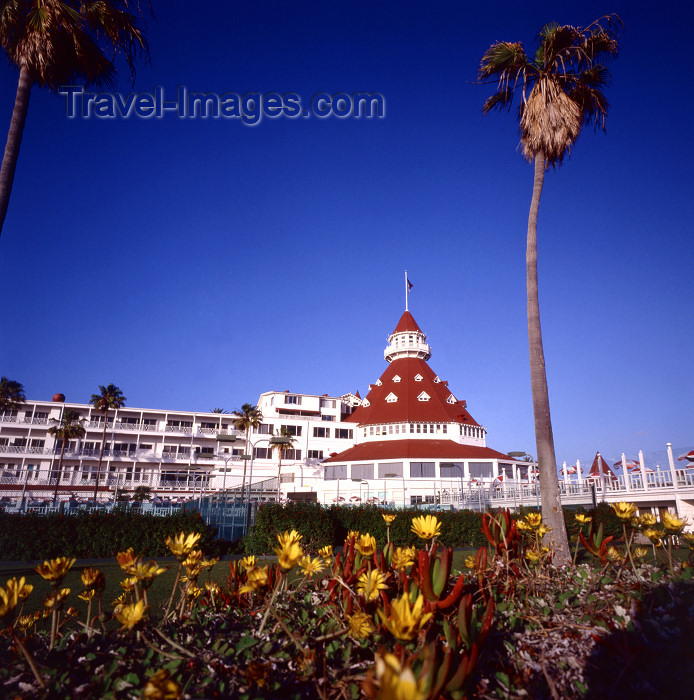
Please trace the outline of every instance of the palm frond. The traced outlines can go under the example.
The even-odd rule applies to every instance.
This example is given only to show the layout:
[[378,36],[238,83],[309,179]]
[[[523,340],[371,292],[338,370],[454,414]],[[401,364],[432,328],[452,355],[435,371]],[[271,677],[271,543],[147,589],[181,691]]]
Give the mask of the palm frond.
[[485,53],[481,60],[478,72],[478,78],[482,79],[507,73],[521,72],[528,62],[522,43],[498,42],[490,47]]

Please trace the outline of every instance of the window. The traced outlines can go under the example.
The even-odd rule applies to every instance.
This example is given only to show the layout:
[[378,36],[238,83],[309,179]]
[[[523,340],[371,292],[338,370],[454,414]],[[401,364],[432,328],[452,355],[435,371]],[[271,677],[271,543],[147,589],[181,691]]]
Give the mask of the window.
[[324,479],[327,480],[347,479],[347,465],[325,465]]
[[444,463],[442,462],[440,466],[441,474],[442,479],[460,479],[465,475],[463,463]]
[[256,434],[272,435],[272,427],[270,424],[266,424],[261,423],[255,430]]
[[336,406],[336,401],[333,399],[329,399],[321,398],[320,402],[320,406],[321,408],[325,408],[334,409]]
[[402,380],[401,379],[399,375],[395,375],[392,379],[393,382],[398,383]]
[[152,451],[153,449],[153,444],[146,444],[142,443],[138,446],[140,450],[148,451]]
[[218,424],[219,423],[202,421],[200,424],[200,427],[206,429],[214,429],[218,428]]
[[330,438],[330,427],[313,427],[313,437],[322,438]]
[[293,395],[285,395],[285,399],[284,403],[286,404],[297,405],[301,405],[302,401],[302,397],[301,396]]
[[280,478],[280,482],[283,483],[293,483],[294,481],[294,476],[293,472],[288,474],[281,474]]
[[376,386],[381,386],[382,384],[381,380],[379,378],[376,383]]
[[302,435],[302,426],[288,425],[282,425],[280,432],[283,435],[287,435],[291,436],[298,437]]
[[410,462],[410,478],[435,478],[435,462]]
[[340,439],[353,439],[353,429],[335,428],[335,438]]
[[457,401],[455,397],[454,397],[451,393],[447,399],[447,403],[450,404],[455,404]]
[[138,421],[138,419],[134,417],[121,417],[118,419],[121,424],[126,425],[137,425]]
[[424,379],[423,378],[421,374],[416,374],[414,378],[415,381],[420,382]]
[[493,466],[491,462],[469,462],[468,464],[470,477],[475,478],[490,478],[493,474]]
[[403,478],[403,465],[402,461],[397,463],[378,463],[378,478]]
[[266,447],[254,447],[254,457],[260,459],[270,459],[272,457],[270,448]]
[[419,396],[417,397],[418,399],[418,401],[428,401],[430,400],[430,396],[425,392],[421,392]]
[[331,415],[322,415],[321,418],[322,421],[335,421],[335,416]]
[[437,374],[434,379],[434,383],[440,383],[441,381]]
[[419,504],[423,502],[423,498],[420,494],[416,496],[412,496],[410,497],[411,503],[411,505],[414,505]]
[[352,471],[351,478],[354,480],[370,480],[374,478],[374,463],[368,464],[358,464],[352,465]]
[[398,398],[395,394],[391,392],[386,398],[386,402],[390,403],[395,402],[397,402]]
[[366,407],[370,406],[370,401],[369,403],[368,399],[364,399],[362,402],[362,407]]
[[285,450],[282,456],[283,460],[301,460],[302,452],[300,449],[289,449]]
[[308,450],[307,458],[311,459],[315,459],[322,460],[323,458],[323,451],[321,450]]

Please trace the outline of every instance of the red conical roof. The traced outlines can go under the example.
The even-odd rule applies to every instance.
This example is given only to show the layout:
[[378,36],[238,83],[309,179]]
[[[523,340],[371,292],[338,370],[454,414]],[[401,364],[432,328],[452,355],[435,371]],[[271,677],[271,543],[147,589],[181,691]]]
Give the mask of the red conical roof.
[[598,451],[594,459],[588,477],[599,477],[602,475],[612,478],[616,478],[615,474],[603,458]]
[[423,333],[409,311],[405,311],[401,317],[393,333],[406,332],[416,332]]

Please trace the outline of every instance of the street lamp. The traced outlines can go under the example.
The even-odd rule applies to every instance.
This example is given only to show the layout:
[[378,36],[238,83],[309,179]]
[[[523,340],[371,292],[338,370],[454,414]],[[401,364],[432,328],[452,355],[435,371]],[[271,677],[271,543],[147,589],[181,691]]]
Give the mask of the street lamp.
[[[223,443],[234,443],[237,439],[237,435],[225,434],[217,434],[216,439],[219,448]],[[229,453],[222,453],[221,455],[225,465],[223,479],[223,483],[224,503],[226,506],[226,487],[227,465],[229,459],[234,458],[232,453],[228,457],[224,455]],[[242,492],[241,497],[243,501],[244,488],[245,484],[242,480]]]

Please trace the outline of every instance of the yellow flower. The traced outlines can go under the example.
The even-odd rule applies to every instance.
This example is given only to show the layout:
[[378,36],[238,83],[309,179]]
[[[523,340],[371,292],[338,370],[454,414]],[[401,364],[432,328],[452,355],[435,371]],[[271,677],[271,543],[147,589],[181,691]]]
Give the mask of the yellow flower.
[[79,610],[71,606],[66,610],[66,615],[70,617],[77,618],[80,616]]
[[205,582],[204,586],[210,595],[215,596],[220,594],[221,589],[218,583],[213,581],[209,582]]
[[649,512],[646,512],[640,515],[639,524],[644,527],[652,527],[656,525],[657,520],[654,514]]
[[392,568],[398,571],[406,569],[414,563],[415,555],[415,547],[398,547],[393,554],[392,559]]
[[682,536],[688,544],[690,548],[690,549],[694,549],[694,533],[682,533]]
[[328,560],[333,557],[333,545],[327,545],[319,549],[318,553],[323,559]]
[[623,502],[619,502],[611,504],[611,505],[616,515],[619,519],[627,521],[632,519],[635,514],[637,510],[636,504]]
[[[2,619],[9,615],[16,607],[18,603],[18,587],[15,579],[8,580],[6,588],[0,587],[0,619]],[[14,584],[10,583],[14,580]]]
[[304,537],[295,530],[293,530],[290,532],[285,531],[285,532],[276,536],[281,547],[291,544],[297,544]]
[[383,656],[376,656],[376,675],[379,681],[380,689],[377,700],[424,700],[426,694],[424,688],[425,678],[417,681],[411,668],[403,668],[395,655],[387,653]]
[[129,577],[120,582],[120,585],[123,590],[128,593],[134,591],[137,585],[138,579],[134,577]]
[[533,529],[539,528],[542,524],[542,517],[541,513],[532,512],[525,515],[525,522]]
[[27,584],[24,576],[18,580],[14,577],[7,581],[7,590],[14,589],[18,600],[25,601],[33,590],[34,586],[31,584]]
[[423,613],[424,599],[421,592],[412,607],[409,603],[409,593],[405,592],[400,598],[394,600],[391,607],[389,616],[379,609],[378,614],[384,625],[398,640],[413,640],[425,624],[432,617],[433,613]]
[[48,609],[58,608],[62,607],[63,604],[70,592],[70,588],[62,588],[60,591],[54,590],[49,593],[44,602],[44,607]]
[[383,513],[382,516],[387,525],[389,525],[395,520],[397,516],[393,514],[387,514]]
[[373,633],[374,629],[370,616],[362,612],[357,612],[350,616],[345,616],[348,624],[348,632],[350,636],[356,639],[364,639],[369,637]]
[[303,556],[299,561],[299,565],[306,576],[312,576],[322,571],[323,569],[323,561],[317,557],[313,559],[309,556]]
[[632,553],[634,558],[638,560],[644,559],[648,553],[648,549],[644,547],[635,547]]
[[116,617],[121,624],[123,629],[131,629],[134,627],[145,617],[147,609],[143,601],[141,600],[133,604],[122,605],[116,613]]
[[533,527],[524,520],[518,520],[517,522],[516,520],[517,529],[519,530],[528,532],[533,530]]
[[23,615],[18,618],[17,623],[21,631],[25,632],[36,623],[36,619],[34,615]]
[[301,546],[295,541],[288,541],[281,547],[277,548],[274,550],[278,558],[278,562],[281,568],[285,571],[291,570],[297,563],[299,559],[304,555]]
[[661,522],[668,532],[677,533],[681,532],[688,522],[685,518],[679,518],[671,514],[667,511],[662,511],[660,515]]
[[93,589],[88,589],[80,593],[79,593],[77,597],[86,602],[90,601],[95,597],[96,591]]
[[533,549],[526,549],[524,556],[527,560],[533,564],[537,564],[540,561],[541,555],[537,550]]
[[616,562],[620,562],[624,559],[622,555],[615,546],[608,547],[606,552],[606,556],[609,561]]
[[653,528],[646,528],[643,533],[653,544],[659,545],[664,533],[660,530]]
[[182,532],[174,538],[167,536],[165,543],[174,556],[181,562],[185,560],[194,548],[201,537],[201,533],[191,533],[187,535]]
[[360,575],[356,588],[358,593],[364,596],[369,601],[376,599],[379,595],[379,591],[387,588],[385,581],[385,576],[377,570],[374,570],[369,573],[365,572]]
[[75,562],[76,558],[59,557],[43,563],[35,568],[35,571],[46,580],[54,582],[53,585],[57,587]]
[[541,523],[537,528],[537,533],[541,538],[551,530],[553,528],[549,528],[543,523]]
[[165,572],[167,570],[158,566],[156,562],[152,561],[148,563],[143,563],[139,562],[130,570],[133,577],[142,582],[143,586],[147,587],[151,584],[155,577]]
[[354,530],[351,530],[347,533],[346,540],[347,541],[351,540],[349,539],[354,539],[358,538],[360,534],[359,531]]
[[581,513],[576,513],[575,516],[576,521],[577,521],[582,524],[586,524],[592,521],[592,517]]
[[182,689],[175,681],[170,678],[169,671],[165,669],[161,669],[151,676],[147,682],[141,696],[147,700],[178,700],[183,697]]
[[119,565],[124,572],[129,573],[131,569],[138,561],[140,556],[135,556],[132,546],[123,552],[117,553],[116,558]]
[[198,598],[203,592],[203,588],[192,583],[185,589],[186,596],[190,598]]
[[376,538],[367,533],[359,536],[355,541],[355,547],[360,554],[367,557],[371,557],[376,551]]
[[241,559],[239,563],[241,567],[247,570],[256,566],[256,557],[252,554]]
[[473,555],[468,555],[464,561],[464,566],[470,570],[474,570],[476,567],[476,562],[475,557],[471,556]]
[[263,567],[251,567],[247,572],[247,583],[239,589],[239,593],[246,593],[253,592],[267,585],[268,581],[268,566]]
[[115,609],[116,608],[125,604],[127,600],[127,595],[124,591],[115,599],[111,602]]
[[86,589],[89,590],[98,588],[103,576],[99,570],[90,567],[82,570],[81,577],[82,582]]
[[436,517],[437,516],[427,515],[414,518],[413,517],[411,531],[415,533],[418,537],[425,540],[429,540],[439,535],[440,534],[441,526]]

